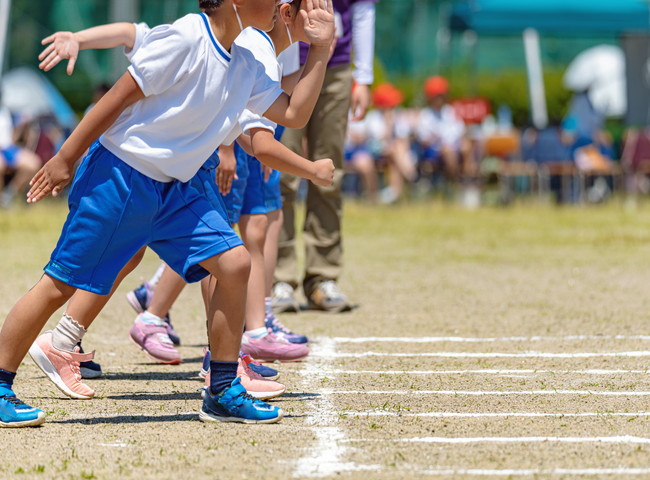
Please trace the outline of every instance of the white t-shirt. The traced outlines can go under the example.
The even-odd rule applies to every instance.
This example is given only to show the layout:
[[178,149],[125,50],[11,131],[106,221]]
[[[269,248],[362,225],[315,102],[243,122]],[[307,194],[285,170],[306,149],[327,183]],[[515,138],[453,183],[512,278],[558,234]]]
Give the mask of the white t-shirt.
[[145,32],[140,47],[133,49],[129,71],[146,96],[126,109],[99,140],[106,148],[136,170],[156,180],[166,182],[176,179],[185,182],[191,179],[205,161],[224,140],[237,122],[244,109],[260,115],[266,111],[282,92],[278,78],[268,76],[266,62],[277,62],[272,42],[267,35],[256,29],[245,29],[240,36],[248,39],[245,49],[234,43],[229,54],[213,36],[206,14],[190,14],[169,25],[161,25]]
[[439,111],[435,111],[431,108],[425,108],[421,111],[416,132],[417,137],[421,142],[453,147],[457,147],[465,131],[465,127],[464,123],[456,114],[452,106],[446,103]]

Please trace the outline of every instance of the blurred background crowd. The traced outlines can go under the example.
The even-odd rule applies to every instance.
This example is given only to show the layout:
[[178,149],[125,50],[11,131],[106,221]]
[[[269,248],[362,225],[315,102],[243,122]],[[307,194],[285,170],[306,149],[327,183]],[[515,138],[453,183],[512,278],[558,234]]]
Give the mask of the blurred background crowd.
[[[376,7],[375,79],[372,91],[373,108],[364,120],[349,124],[346,152],[345,194],[369,202],[390,203],[432,196],[472,208],[484,204],[507,204],[519,198],[550,199],[559,203],[602,202],[614,195],[638,196],[650,192],[650,1],[640,0],[403,0],[395,2],[379,1]],[[53,155],[87,108],[126,68],[123,52],[82,51],[74,75],[68,78],[63,65],[44,75],[37,68],[42,39],[57,30],[75,31],[111,21],[143,21],[151,25],[169,22],[197,8],[197,0],[0,0],[0,63],[3,67],[0,120],[0,204],[5,208],[18,203],[17,198],[35,171]]]

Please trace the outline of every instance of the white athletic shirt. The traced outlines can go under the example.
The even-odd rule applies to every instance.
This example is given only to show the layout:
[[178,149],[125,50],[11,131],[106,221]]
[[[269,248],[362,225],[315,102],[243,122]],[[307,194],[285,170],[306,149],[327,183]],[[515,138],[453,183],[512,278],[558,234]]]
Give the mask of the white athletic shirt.
[[247,108],[254,113],[263,114],[282,92],[278,78],[269,78],[266,63],[270,60],[277,63],[272,42],[264,32],[249,28],[240,34],[251,38],[244,48],[234,43],[229,54],[213,36],[206,14],[190,14],[169,25],[161,25],[145,32],[140,47],[133,49],[129,71],[146,96],[126,109],[100,139],[101,143],[116,156],[138,171],[158,181],[167,182],[177,179],[184,182],[190,180],[209,156],[214,152],[232,130],[242,112]]

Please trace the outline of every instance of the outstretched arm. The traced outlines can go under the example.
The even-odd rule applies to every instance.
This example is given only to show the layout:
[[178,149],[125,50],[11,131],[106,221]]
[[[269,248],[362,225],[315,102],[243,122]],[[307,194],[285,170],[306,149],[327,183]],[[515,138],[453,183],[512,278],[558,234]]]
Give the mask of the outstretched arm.
[[333,181],[333,177],[335,168],[331,159],[321,159],[312,162],[293,152],[275,139],[272,132],[268,130],[260,128],[255,128],[250,131],[252,147],[256,158],[265,165],[285,173],[305,178],[317,185],[326,187],[331,185]]
[[126,108],[144,97],[142,91],[129,72],[126,72],[116,83],[83,118],[56,155],[43,166],[30,181],[30,189],[27,195],[27,203],[35,203],[49,194],[57,196],[64,187],[69,183],[73,166],[91,144],[106,131]]
[[290,96],[282,93],[263,115],[274,122],[290,128],[301,128],[308,122],[320,93],[329,57],[330,47],[333,40],[335,31],[334,27],[333,2],[329,0],[326,5],[324,0],[307,0],[303,2],[305,8],[300,10],[300,14],[303,18],[305,33],[311,44],[308,57],[299,80]]
[[104,49],[122,46],[133,49],[136,33],[135,24],[121,22],[94,27],[74,33],[65,31],[57,32],[42,40],[42,45],[48,45],[41,53],[38,58],[41,62],[38,67],[45,71],[49,71],[63,60],[68,59],[68,65],[66,70],[69,76],[73,73],[79,50],[90,49]]

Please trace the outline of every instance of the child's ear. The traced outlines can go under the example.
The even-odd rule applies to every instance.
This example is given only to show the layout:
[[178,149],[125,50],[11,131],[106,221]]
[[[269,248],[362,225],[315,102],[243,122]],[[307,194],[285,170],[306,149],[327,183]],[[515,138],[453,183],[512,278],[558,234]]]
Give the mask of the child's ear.
[[280,18],[286,23],[292,21],[293,17],[293,14],[291,5],[287,3],[280,5],[279,11],[280,15]]

